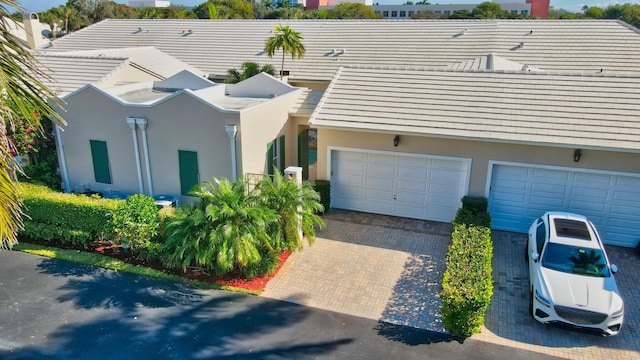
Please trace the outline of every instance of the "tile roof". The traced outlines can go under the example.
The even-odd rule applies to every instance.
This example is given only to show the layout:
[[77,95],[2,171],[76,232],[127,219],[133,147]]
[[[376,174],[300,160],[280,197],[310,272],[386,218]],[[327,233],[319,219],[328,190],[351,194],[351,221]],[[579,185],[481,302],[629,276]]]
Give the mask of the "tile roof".
[[129,61],[125,58],[110,58],[84,57],[57,55],[50,55],[44,56],[35,54],[34,56],[39,63],[43,66],[43,70],[50,78],[39,78],[40,81],[55,93],[61,96],[76,90],[88,84],[99,84],[106,80],[124,67],[129,65]]
[[381,70],[375,67],[357,68],[345,68],[339,70],[310,119],[310,126],[363,131],[386,131],[394,133],[505,142],[519,142],[555,146],[640,151],[640,90],[640,75],[614,77],[601,74],[586,74],[554,72],[500,71],[459,71]]
[[443,68],[453,63],[466,61],[491,54],[538,69],[592,71],[603,69],[610,72],[640,71],[640,35],[637,29],[616,20],[549,20],[361,20],[231,20],[225,21],[128,19],[124,20],[105,20],[54,41],[48,51],[62,51],[147,46],[152,46],[216,77],[225,77],[226,71],[247,61],[272,64],[280,69],[280,56],[269,59],[263,51],[264,44],[277,24],[289,25],[303,35],[307,53],[301,60],[286,58],[285,69],[291,71],[291,80],[330,80],[339,67],[345,65],[380,65],[422,68]]
[[324,90],[314,90],[306,89],[301,92],[299,97],[290,112],[292,116],[304,117],[309,118],[318,104],[324,93]]

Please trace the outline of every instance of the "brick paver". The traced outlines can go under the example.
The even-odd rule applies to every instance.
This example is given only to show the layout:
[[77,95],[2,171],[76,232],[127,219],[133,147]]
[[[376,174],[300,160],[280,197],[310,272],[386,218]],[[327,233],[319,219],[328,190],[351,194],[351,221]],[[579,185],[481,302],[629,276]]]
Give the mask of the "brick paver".
[[[324,218],[328,228],[319,232],[317,242],[301,251],[293,254],[274,279],[270,281],[262,295],[269,297],[363,317],[440,332],[444,332],[440,316],[440,284],[445,265],[445,258],[451,228],[448,224],[345,211],[332,209]],[[640,257],[631,249],[609,246],[607,250],[611,261],[620,267],[616,277],[625,302],[625,322],[619,336],[607,338],[541,325],[528,315],[529,290],[527,268],[524,259],[525,234],[493,231],[494,259],[493,263],[494,293],[481,334],[472,335],[475,339],[571,359],[640,359]]]

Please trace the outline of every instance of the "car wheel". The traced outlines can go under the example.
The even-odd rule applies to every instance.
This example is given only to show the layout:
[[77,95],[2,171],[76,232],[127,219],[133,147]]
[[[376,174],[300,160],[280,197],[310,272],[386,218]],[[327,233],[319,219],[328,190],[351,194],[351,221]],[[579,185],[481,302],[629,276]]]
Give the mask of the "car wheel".
[[529,247],[529,240],[527,240],[527,241],[524,253],[524,258],[526,263],[529,263],[528,249]]

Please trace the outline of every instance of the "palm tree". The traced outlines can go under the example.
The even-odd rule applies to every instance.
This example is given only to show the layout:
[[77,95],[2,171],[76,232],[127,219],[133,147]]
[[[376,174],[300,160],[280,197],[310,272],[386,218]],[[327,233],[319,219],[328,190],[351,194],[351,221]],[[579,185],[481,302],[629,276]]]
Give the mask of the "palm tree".
[[304,55],[306,50],[302,40],[303,38],[300,33],[293,30],[287,25],[283,26],[278,24],[274,29],[274,35],[266,40],[265,46],[264,50],[270,58],[279,50],[282,49],[281,79],[283,78],[285,53],[291,54],[292,60],[296,57],[299,59]]
[[226,179],[220,180],[214,179],[214,183],[205,182],[191,193],[199,198],[200,202],[177,213],[175,218],[167,224],[168,238],[166,243],[169,252],[168,263],[172,266],[186,267],[196,265],[221,273],[226,273],[233,270],[239,270],[256,265],[261,261],[261,253],[272,249],[271,239],[267,231],[272,223],[277,220],[277,216],[273,210],[256,205],[255,197],[248,194],[245,183],[241,180],[232,184]]
[[228,77],[224,82],[234,84],[254,76],[263,72],[273,76],[275,75],[275,69],[272,64],[267,64],[261,67],[258,63],[249,61],[243,63],[241,67],[241,71],[234,68],[227,71]]
[[304,235],[309,243],[313,243],[316,233],[315,226],[325,227],[324,221],[316,214],[324,210],[320,201],[320,197],[309,182],[305,182],[300,186],[294,181],[285,179],[278,171],[274,170],[274,177],[264,177],[257,185],[260,205],[273,210],[279,215],[278,223],[274,223],[270,232],[274,246],[279,249],[292,251],[302,248],[303,242],[301,235]]
[[23,10],[19,3],[14,0],[0,0],[0,41],[2,45],[0,49],[0,88],[3,92],[0,96],[0,247],[9,248],[17,242],[16,231],[22,227],[22,220],[21,201],[17,194],[16,169],[16,162],[10,154],[12,149],[7,137],[7,129],[14,129],[17,123],[26,124],[41,132],[40,116],[48,117],[57,122],[62,122],[62,119],[46,101],[51,100],[57,105],[61,104],[52,91],[46,88],[39,79],[48,77],[40,69],[37,62],[29,51],[21,45],[21,41],[10,33],[8,24],[5,19],[10,17],[7,7]]

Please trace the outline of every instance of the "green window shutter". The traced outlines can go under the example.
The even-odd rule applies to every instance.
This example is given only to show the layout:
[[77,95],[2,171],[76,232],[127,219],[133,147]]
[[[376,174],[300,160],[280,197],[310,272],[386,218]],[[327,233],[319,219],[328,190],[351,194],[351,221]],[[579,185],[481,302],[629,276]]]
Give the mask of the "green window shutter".
[[298,134],[298,162],[299,166],[303,168],[303,180],[308,180],[309,164],[309,136],[308,129]]
[[189,151],[179,150],[179,172],[181,192],[182,195],[189,195],[193,187],[199,183],[199,176],[198,165],[197,152]]
[[273,169],[274,165],[273,161],[274,155],[274,143],[273,141],[269,143],[268,142],[267,149],[267,174],[272,175],[273,175]]
[[94,140],[90,140],[91,153],[92,157],[95,181],[99,183],[111,184],[112,183],[109,165],[109,161],[107,149],[107,145],[105,141]]
[[285,136],[283,135],[278,138],[279,142],[278,157],[279,155],[278,161],[279,159],[278,170],[279,168],[281,174],[284,174],[284,170],[286,165],[285,158]]

